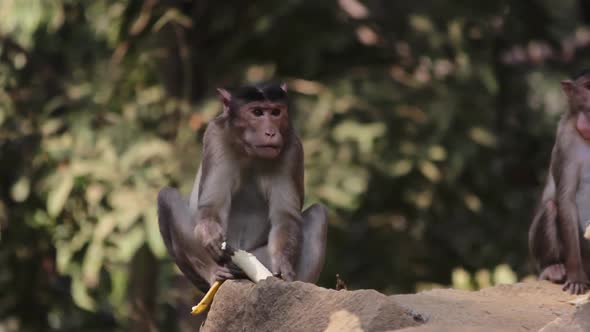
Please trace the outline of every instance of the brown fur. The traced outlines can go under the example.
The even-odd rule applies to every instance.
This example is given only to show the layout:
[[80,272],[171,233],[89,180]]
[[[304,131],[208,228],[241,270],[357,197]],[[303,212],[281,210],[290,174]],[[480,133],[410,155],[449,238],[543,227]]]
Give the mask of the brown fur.
[[586,204],[578,205],[577,203],[582,187],[582,175],[590,171],[590,142],[582,136],[581,122],[586,121],[586,115],[590,110],[589,98],[590,94],[590,75],[586,75],[574,81],[561,82],[568,98],[570,108],[562,117],[559,123],[556,136],[556,141],[553,149],[548,177],[540,204],[536,211],[529,233],[529,246],[540,271],[540,278],[564,284],[564,289],[576,294],[585,293],[590,285],[588,277],[590,270],[590,265],[587,259],[590,255],[589,247],[582,238],[582,224],[579,219],[579,214],[585,211]]
[[[274,273],[279,274],[286,280],[316,281],[323,264],[326,233],[326,214],[323,207],[316,205],[302,213],[303,196],[303,152],[301,143],[292,128],[286,103],[273,101],[232,101],[230,92],[220,90],[225,111],[208,125],[204,137],[203,161],[199,169],[184,219],[188,216],[189,220],[180,221],[166,214],[170,206],[175,205],[163,195],[160,201],[160,227],[163,233],[179,233],[176,238],[163,236],[170,253],[179,265],[190,271],[184,273],[188,276],[198,275],[210,284],[215,280],[237,277],[239,272],[225,262],[219,245],[226,240],[230,246],[252,252]],[[180,229],[187,229],[194,224],[194,234],[185,234]],[[191,251],[183,261],[178,260],[187,250]]]

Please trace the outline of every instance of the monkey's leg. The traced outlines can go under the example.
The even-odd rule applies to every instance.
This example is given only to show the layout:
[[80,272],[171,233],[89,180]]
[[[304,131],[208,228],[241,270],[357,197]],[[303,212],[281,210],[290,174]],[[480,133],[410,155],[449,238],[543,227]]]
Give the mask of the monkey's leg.
[[194,234],[194,224],[191,219],[188,205],[186,201],[177,190],[170,188],[163,188],[158,195],[158,216],[160,231],[168,252],[179,268],[192,283],[202,291],[206,291],[215,280],[217,271],[219,266],[207,253],[203,246],[199,244]]
[[[324,264],[328,222],[327,215],[327,210],[321,204],[314,204],[303,212],[302,239],[302,243],[296,271],[296,280],[313,283],[316,283],[322,270]],[[267,244],[251,251],[263,265],[270,269],[270,258]]]
[[539,278],[558,283],[562,283],[565,280],[566,274],[558,232],[557,223],[557,207],[554,200],[547,200],[540,208],[531,226],[529,233],[529,243],[531,252],[537,264],[541,271]]
[[303,238],[300,255],[296,271],[296,280],[313,283],[316,283],[323,268],[324,263],[327,238],[327,228],[328,224],[327,211],[325,207],[319,204],[314,204],[303,212]]
[[[582,171],[580,182],[576,194],[576,206],[578,210],[579,224],[581,234],[584,234],[586,229],[590,223],[590,170],[587,168]],[[590,241],[582,236],[580,236],[580,245],[583,261],[583,265],[586,275],[590,276]]]

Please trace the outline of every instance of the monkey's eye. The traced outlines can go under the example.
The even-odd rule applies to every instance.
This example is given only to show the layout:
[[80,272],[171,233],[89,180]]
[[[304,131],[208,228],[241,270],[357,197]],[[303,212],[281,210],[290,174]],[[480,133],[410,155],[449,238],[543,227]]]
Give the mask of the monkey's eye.
[[254,108],[252,111],[253,114],[257,117],[259,117],[263,115],[263,113],[262,109],[258,108]]
[[588,90],[590,90],[590,82],[588,82],[584,84],[584,87]]
[[271,114],[273,116],[279,116],[281,114],[281,110],[276,108],[274,109],[272,109]]

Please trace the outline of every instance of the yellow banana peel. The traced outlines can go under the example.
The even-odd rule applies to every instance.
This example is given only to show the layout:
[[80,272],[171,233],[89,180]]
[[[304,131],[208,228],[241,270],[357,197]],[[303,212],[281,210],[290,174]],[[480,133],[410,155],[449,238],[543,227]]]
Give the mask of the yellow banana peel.
[[220,287],[222,283],[221,281],[216,281],[201,300],[197,305],[192,307],[192,311],[191,314],[193,315],[197,315],[207,310],[209,307],[214,297],[214,296]]
[[[269,277],[272,276],[271,272],[252,254],[242,250],[236,250],[229,248],[231,252],[231,258],[232,262],[242,269],[249,279],[256,283]],[[216,281],[197,305],[192,308],[191,315],[197,315],[207,310],[212,302],[213,298],[223,282],[221,281]],[[222,243],[222,250],[228,250],[226,242]]]

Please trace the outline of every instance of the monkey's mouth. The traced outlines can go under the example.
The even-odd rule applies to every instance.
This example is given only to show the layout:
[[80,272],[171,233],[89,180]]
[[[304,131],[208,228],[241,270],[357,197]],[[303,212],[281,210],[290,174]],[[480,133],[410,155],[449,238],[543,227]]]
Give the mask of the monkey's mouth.
[[280,153],[282,148],[278,145],[256,145],[255,148],[256,152],[259,157],[266,158],[273,158],[277,157]]

